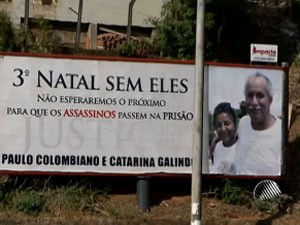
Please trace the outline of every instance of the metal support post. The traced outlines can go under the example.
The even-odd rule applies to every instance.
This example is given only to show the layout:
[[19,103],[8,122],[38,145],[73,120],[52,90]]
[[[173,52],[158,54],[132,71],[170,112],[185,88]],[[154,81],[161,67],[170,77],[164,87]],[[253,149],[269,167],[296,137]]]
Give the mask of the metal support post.
[[132,21],[132,14],[133,6],[136,0],[131,0],[129,4],[128,13],[128,17],[127,32],[127,42],[129,43],[131,39],[131,35]]
[[24,20],[25,32],[26,36],[27,36],[29,28],[29,0],[25,0],[25,5]]
[[204,85],[203,86],[204,79],[204,24],[205,4],[205,0],[198,0],[197,2],[196,41],[196,55],[195,59],[196,63],[195,85],[195,108],[194,127],[193,134],[194,132],[193,147],[193,157],[192,180],[192,191],[191,214],[191,225],[201,225],[201,201],[202,203],[201,194],[202,165],[202,154],[203,142],[202,138],[203,124],[203,95]]
[[83,0],[79,0],[78,10],[77,21],[76,33],[75,46],[75,51],[77,54],[79,50],[80,40],[81,26],[82,12],[83,4]]
[[137,196],[139,208],[144,212],[148,212],[150,208],[150,191],[149,186],[150,180],[149,182],[149,177],[144,176],[140,176],[139,178],[138,176],[137,187]]

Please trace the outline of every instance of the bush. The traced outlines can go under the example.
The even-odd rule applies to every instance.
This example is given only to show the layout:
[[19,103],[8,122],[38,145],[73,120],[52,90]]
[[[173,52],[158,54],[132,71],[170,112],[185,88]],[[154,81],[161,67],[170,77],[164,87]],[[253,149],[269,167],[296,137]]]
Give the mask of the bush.
[[34,191],[21,191],[23,192],[16,193],[16,195],[14,197],[14,208],[18,211],[24,212],[24,213],[36,215],[37,214],[41,211],[43,207],[43,203],[42,199],[40,195]]
[[129,42],[124,42],[118,46],[117,51],[120,55],[130,57],[143,57],[147,58],[152,57],[156,57],[159,55],[159,51],[158,51],[156,46],[150,41],[145,39],[142,39],[138,40],[132,40]]
[[11,51],[14,49],[15,45],[15,28],[14,28],[9,16],[8,15],[8,14],[3,11],[0,11],[0,51]]
[[231,181],[227,180],[223,189],[221,192],[221,197],[225,203],[231,204],[235,204],[239,205],[248,203],[249,199],[244,189],[238,186],[233,184]]

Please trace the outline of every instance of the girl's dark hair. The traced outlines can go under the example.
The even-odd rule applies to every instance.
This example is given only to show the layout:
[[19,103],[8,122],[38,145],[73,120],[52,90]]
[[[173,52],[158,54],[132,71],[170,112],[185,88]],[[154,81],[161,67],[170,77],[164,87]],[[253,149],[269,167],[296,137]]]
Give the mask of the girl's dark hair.
[[230,103],[226,102],[222,102],[218,104],[215,108],[213,113],[214,127],[216,124],[216,118],[218,114],[222,113],[226,113],[231,116],[231,117],[233,121],[235,126],[236,126],[236,114],[234,109],[232,108]]

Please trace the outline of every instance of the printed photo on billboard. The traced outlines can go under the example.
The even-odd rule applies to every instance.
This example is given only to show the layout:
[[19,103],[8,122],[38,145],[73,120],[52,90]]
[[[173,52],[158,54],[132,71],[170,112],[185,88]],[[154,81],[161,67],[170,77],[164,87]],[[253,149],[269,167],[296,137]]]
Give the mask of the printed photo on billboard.
[[277,69],[246,67],[209,66],[208,71],[208,93],[209,133],[208,168],[209,174],[213,174],[251,176],[281,176],[284,172],[285,160],[285,128],[286,122],[284,98],[285,96],[285,78],[284,71],[280,68]]

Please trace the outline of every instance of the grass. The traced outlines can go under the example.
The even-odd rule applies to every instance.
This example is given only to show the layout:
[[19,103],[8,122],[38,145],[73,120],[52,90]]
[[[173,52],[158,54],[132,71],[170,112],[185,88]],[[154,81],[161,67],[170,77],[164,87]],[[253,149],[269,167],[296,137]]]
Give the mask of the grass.
[[30,190],[31,191],[27,191],[13,192],[13,196],[12,200],[13,208],[17,210],[18,211],[33,215],[36,215],[42,210],[43,206],[43,202],[44,204],[42,197],[38,192]]
[[107,190],[104,188],[102,189],[92,185],[87,179],[78,179],[76,180],[72,178],[68,179],[69,183],[66,184],[54,179],[50,182],[51,177],[38,178],[34,177],[12,177],[0,186],[1,205],[2,209],[12,209],[29,214],[38,214],[42,212],[50,212],[56,214],[61,210],[66,211],[83,210],[87,210],[87,208],[92,208],[103,201],[107,200]]
[[[191,201],[190,196],[175,197],[169,192],[164,196],[169,196],[156,205],[153,205],[149,213],[143,213],[138,207],[135,192],[135,188],[131,189],[131,194],[127,192],[121,193],[127,185],[121,182],[114,185],[120,188],[114,193],[115,187],[103,182],[107,178],[96,178],[97,183],[93,178],[61,177],[12,177],[2,184],[3,196],[1,203],[0,218],[0,224],[11,225],[19,224],[26,225],[82,225],[99,225],[103,224],[108,225],[136,225],[161,225],[165,224],[172,225],[181,225],[190,224],[190,205]],[[209,222],[208,225],[215,224],[220,224],[220,222],[230,221],[230,217],[239,215],[248,217],[249,213],[256,212],[250,215],[257,215],[257,210],[246,205],[241,206],[232,204],[242,204],[244,200],[239,194],[246,192],[243,183],[223,180],[220,184],[220,187],[223,197],[220,201],[216,198],[205,199],[202,205],[205,209],[203,214]],[[163,197],[163,191],[158,190],[158,195]],[[226,204],[225,201],[230,201],[231,204]]]
[[[138,208],[134,186],[130,185],[131,193],[125,191],[127,183],[120,183],[114,184],[114,188],[118,186],[116,194],[111,188],[109,183],[106,178],[62,177],[39,177],[35,176],[31,177],[25,176],[2,176],[0,179],[0,191],[2,197],[0,199],[0,224],[11,225],[17,224],[32,225],[46,225],[51,224],[78,225],[82,224],[89,225],[99,225],[103,224],[108,225],[112,224],[116,225],[121,224],[139,225],[146,224],[175,224],[174,221],[182,221],[178,224],[185,224],[183,221],[189,221],[189,210],[179,212],[167,207],[166,210],[171,210],[166,213],[154,206],[153,213],[144,213]],[[182,216],[183,212],[187,217]]]

